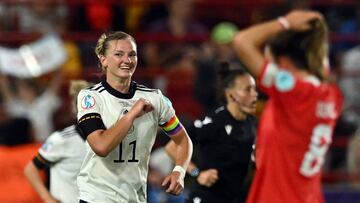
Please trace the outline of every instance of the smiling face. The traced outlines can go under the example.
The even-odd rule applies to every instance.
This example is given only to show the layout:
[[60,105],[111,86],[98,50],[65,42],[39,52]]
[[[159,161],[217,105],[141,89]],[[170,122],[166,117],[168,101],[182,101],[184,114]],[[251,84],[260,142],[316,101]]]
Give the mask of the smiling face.
[[130,82],[132,76],[135,71],[137,64],[137,48],[135,42],[129,39],[122,39],[120,40],[115,40],[109,41],[109,45],[104,55],[100,56],[100,61],[102,65],[106,71],[106,77],[111,80],[115,80],[119,81],[129,80]]

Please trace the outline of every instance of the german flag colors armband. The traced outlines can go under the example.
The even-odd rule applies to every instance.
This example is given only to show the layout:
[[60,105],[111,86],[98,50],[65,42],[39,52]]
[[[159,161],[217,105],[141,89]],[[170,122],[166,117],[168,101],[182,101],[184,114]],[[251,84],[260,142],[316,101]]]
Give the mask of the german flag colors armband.
[[167,122],[159,126],[165,131],[165,133],[169,136],[171,136],[175,134],[181,130],[183,128],[181,124],[176,116],[176,115],[174,116]]
[[82,132],[82,136],[86,136],[83,138],[87,139],[85,138],[94,131],[97,130],[101,129],[105,130],[106,129],[104,124],[101,118],[100,114],[96,113],[90,113],[81,117],[78,121],[78,125]]

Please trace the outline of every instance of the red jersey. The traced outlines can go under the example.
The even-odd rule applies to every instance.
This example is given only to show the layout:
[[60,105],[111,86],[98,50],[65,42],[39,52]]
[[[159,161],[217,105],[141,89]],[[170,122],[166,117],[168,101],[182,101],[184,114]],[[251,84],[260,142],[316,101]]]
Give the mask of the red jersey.
[[342,97],[340,92],[336,85],[325,83],[321,83],[320,80],[313,76],[299,79],[286,70],[279,69],[276,64],[266,62],[261,72],[259,79],[259,85],[262,91],[268,95],[269,99],[266,105],[260,121],[258,132],[256,158],[257,170],[250,191],[247,201],[249,203],[265,203],[269,202],[274,203],[318,203],[323,202],[321,187],[321,167],[324,161],[325,154],[331,142],[332,137],[332,133],[342,105]]

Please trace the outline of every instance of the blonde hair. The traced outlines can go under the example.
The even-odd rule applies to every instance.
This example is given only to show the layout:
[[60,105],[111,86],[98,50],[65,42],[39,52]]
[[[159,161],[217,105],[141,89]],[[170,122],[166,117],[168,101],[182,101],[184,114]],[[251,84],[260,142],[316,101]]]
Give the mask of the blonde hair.
[[70,81],[69,90],[69,94],[72,99],[76,99],[77,96],[80,91],[81,90],[90,86],[90,83],[84,80],[72,80]]
[[133,41],[136,44],[134,37],[124,32],[120,31],[116,31],[116,32],[103,33],[98,40],[95,49],[95,53],[98,58],[98,65],[104,72],[105,68],[106,67],[103,67],[99,59],[101,58],[99,57],[106,55],[106,51],[108,50],[109,46],[109,42],[115,40],[125,40],[125,39]]
[[73,110],[74,113],[77,112],[77,97],[79,93],[82,89],[84,89],[88,87],[92,84],[84,80],[71,80],[69,86],[69,92],[70,98],[72,102]]

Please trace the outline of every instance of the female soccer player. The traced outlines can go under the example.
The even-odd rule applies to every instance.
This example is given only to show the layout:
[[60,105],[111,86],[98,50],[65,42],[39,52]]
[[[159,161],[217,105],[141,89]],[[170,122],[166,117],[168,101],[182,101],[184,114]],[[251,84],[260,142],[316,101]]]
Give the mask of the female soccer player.
[[[79,172],[85,153],[85,140],[80,135],[79,129],[74,124],[62,130],[54,132],[47,138],[34,159],[28,162],[24,170],[25,176],[45,203],[65,202],[70,203],[74,203],[78,202],[78,191],[76,183],[76,178]],[[70,81],[70,87],[69,91],[72,101],[73,117],[76,118],[76,106],[77,96],[80,90],[89,86],[89,85],[86,81],[78,80]],[[41,170],[45,170],[48,166],[50,169],[50,188],[47,189],[46,184],[42,179],[40,173]]]
[[[314,202],[323,202],[321,191],[321,167],[324,161],[325,154],[330,144],[334,125],[341,109],[342,101],[338,88],[327,81],[328,33],[325,21],[320,13],[312,11],[301,11],[295,10],[283,17],[263,23],[252,26],[239,32],[234,39],[234,47],[239,57],[253,75],[257,77],[261,90],[268,95],[269,99],[262,114],[258,131],[256,157],[256,164],[257,168],[247,201],[248,203],[271,202],[290,202],[295,203]],[[266,47],[267,54],[262,50]]]
[[[257,93],[254,78],[242,68],[230,68],[228,63],[222,63],[218,72],[219,80],[218,89],[224,105],[218,108],[213,112],[208,114],[201,120],[196,120],[193,126],[189,128],[189,135],[198,148],[198,156],[196,160],[190,164],[187,171],[196,180],[190,191],[189,202],[214,203],[224,202],[231,203],[237,203],[244,202],[248,191],[247,184],[247,177],[251,162],[250,160],[256,132],[256,118],[250,114],[254,114],[256,109]],[[167,154],[172,155],[174,143],[170,142],[166,145]]]
[[77,180],[80,194],[80,202],[123,202],[146,203],[146,184],[148,169],[149,155],[157,133],[159,125],[176,144],[176,165],[172,173],[165,178],[163,185],[168,193],[179,195],[183,190],[183,184],[184,175],[192,154],[192,144],[185,130],[177,117],[170,101],[158,89],[151,89],[136,83],[132,79],[137,63],[137,49],[135,39],[131,36],[123,32],[115,32],[103,35],[99,38],[95,51],[99,60],[99,64],[106,76],[104,80],[90,88],[80,91],[78,98],[78,122],[87,140],[88,150]]

